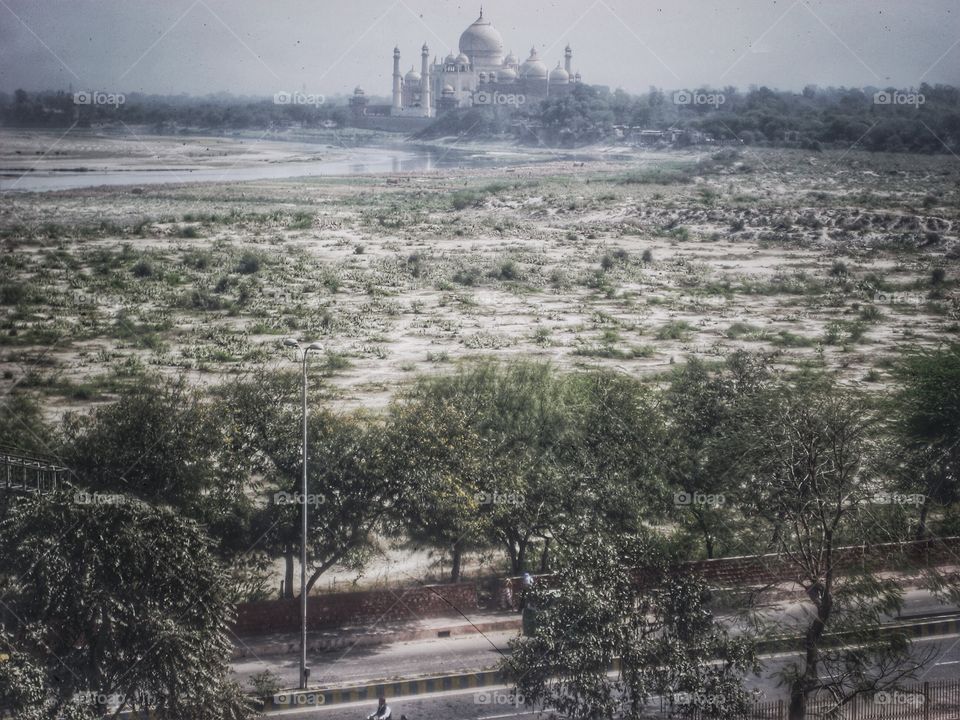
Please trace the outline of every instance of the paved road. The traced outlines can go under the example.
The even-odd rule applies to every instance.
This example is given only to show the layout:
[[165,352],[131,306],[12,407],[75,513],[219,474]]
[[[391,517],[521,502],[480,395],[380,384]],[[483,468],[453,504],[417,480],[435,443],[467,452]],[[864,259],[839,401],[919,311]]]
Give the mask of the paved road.
[[[410,677],[432,673],[440,674],[474,670],[495,666],[508,650],[508,641],[519,633],[513,631],[475,634],[446,638],[405,642],[379,646],[357,647],[308,655],[308,663],[311,668],[311,685],[339,684],[375,679]],[[294,687],[298,684],[299,668],[299,657],[271,658],[260,661],[253,659],[233,662],[234,675],[246,688],[250,676],[267,668],[281,676],[286,687]]]
[[[406,714],[409,720],[484,720],[529,719],[536,718],[538,714],[516,706],[508,688],[483,690],[461,691],[431,695],[423,698],[398,698],[391,702],[395,720],[399,720],[400,714]],[[935,647],[937,653],[935,664],[928,668],[924,679],[929,681],[956,679],[960,673],[960,636],[918,640],[913,644],[918,653]],[[288,710],[269,715],[286,720],[360,720],[373,711],[376,703],[367,702],[316,708],[309,710]],[[781,656],[769,659],[761,677],[751,679],[750,686],[764,691],[768,697],[777,698],[778,688],[771,676],[790,659]]]
[[[508,641],[517,635],[512,630],[478,635],[467,635],[445,638],[396,643],[388,645],[349,648],[342,650],[311,654],[308,659],[311,670],[311,685],[324,685],[458,672],[494,667],[503,653],[508,652]],[[294,687],[298,684],[299,670],[298,655],[282,657],[251,658],[233,663],[234,676],[244,687],[249,688],[249,677],[266,669],[279,675],[285,687]],[[913,590],[906,593],[904,615],[912,615],[939,610],[948,610],[924,591]],[[765,614],[777,617],[779,624],[790,618],[803,621],[810,607],[799,603],[780,603]]]

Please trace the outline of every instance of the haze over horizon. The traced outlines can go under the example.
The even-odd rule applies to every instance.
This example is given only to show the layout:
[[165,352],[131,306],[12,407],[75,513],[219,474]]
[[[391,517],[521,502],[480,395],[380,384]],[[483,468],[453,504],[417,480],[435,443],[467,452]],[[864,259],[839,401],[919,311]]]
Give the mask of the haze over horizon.
[[[84,0],[74,3],[45,0],[0,0],[0,90],[97,89],[112,92],[264,95],[298,89],[329,95],[348,94],[359,84],[371,95],[389,95],[394,45],[400,46],[402,71],[420,63],[420,46],[426,41],[432,57],[457,51],[458,36],[478,16],[479,4],[443,0],[380,0],[359,4],[281,0],[267,4],[253,0],[176,0],[160,5],[137,0]],[[919,6],[891,0],[794,0],[746,0],[731,8],[719,0],[677,0],[669,4],[615,0],[532,2],[519,7],[507,0],[486,0],[483,13],[502,34],[506,48],[524,60],[533,45],[550,68],[557,64],[568,42],[574,50],[573,65],[588,83],[644,93],[650,86],[665,88],[763,85],[797,91],[806,85],[911,88],[923,82],[960,85],[960,11],[951,0],[928,0]]]

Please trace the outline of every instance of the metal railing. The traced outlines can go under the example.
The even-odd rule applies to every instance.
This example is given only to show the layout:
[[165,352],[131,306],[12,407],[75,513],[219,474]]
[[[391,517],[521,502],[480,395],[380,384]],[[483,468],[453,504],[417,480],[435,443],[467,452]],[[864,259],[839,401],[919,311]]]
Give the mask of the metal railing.
[[48,459],[24,454],[15,450],[0,446],[0,491],[16,493],[51,493],[64,486],[69,486],[67,479],[69,475],[68,469]]
[[[826,699],[808,701],[805,718],[809,720],[960,720],[960,680],[946,680],[905,685],[897,689],[856,696],[838,708],[834,701]],[[788,703],[782,700],[757,702],[743,715],[729,718],[731,720],[788,720]],[[698,713],[686,716],[694,720],[703,720]],[[676,717],[683,717],[675,712]]]

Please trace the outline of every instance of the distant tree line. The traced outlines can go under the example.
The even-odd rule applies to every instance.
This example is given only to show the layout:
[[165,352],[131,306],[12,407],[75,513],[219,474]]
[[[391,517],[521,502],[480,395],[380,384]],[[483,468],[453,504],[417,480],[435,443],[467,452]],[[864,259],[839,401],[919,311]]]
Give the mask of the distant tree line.
[[856,147],[870,151],[936,153],[955,152],[960,148],[960,90],[952,86],[923,84],[916,91],[906,92],[890,88],[821,88],[809,86],[799,93],[761,87],[742,92],[732,86],[719,90],[703,88],[668,93],[654,87],[640,96],[620,90],[605,93],[592,86],[578,85],[570,94],[522,105],[513,113],[501,108],[473,108],[456,112],[441,118],[423,133],[426,137],[461,135],[473,138],[505,134],[525,143],[565,147],[573,147],[615,138],[617,128],[665,130],[671,128],[700,132],[718,141],[731,141],[747,145],[801,147],[812,150]]
[[293,124],[318,128],[324,121],[332,121],[343,127],[347,122],[349,113],[346,106],[322,103],[275,102],[273,98],[241,98],[224,94],[203,97],[146,95],[139,93],[126,94],[119,103],[109,101],[109,96],[102,98],[104,102],[78,103],[73,93],[63,91],[30,93],[19,88],[14,94],[0,93],[0,124],[10,127],[39,128],[66,128],[76,123],[80,128],[100,124],[150,126],[157,132],[167,132],[181,128],[211,130],[265,129]]
[[[759,87],[742,92],[732,86],[718,90],[702,88],[669,92],[654,88],[639,96],[619,89],[610,93],[589,85],[579,85],[569,94],[511,108],[502,105],[466,108],[442,115],[419,135],[425,139],[454,136],[473,138],[507,137],[525,144],[572,147],[615,139],[622,132],[640,128],[658,130],[673,128],[704,134],[714,141],[758,146],[799,147],[812,150],[854,147],[871,151],[933,153],[960,152],[960,90],[954,86],[922,84],[917,90],[905,91],[892,88],[821,88],[810,85],[800,93]],[[221,94],[202,97],[128,94],[120,104],[99,103],[77,104],[73,95],[64,91],[31,93],[18,89],[14,94],[0,93],[0,121],[4,126],[50,128],[104,124],[148,125],[161,132],[182,128],[214,130],[264,129],[295,124],[316,128],[329,121],[348,126],[351,114],[346,105],[278,103],[271,98],[248,98]]]

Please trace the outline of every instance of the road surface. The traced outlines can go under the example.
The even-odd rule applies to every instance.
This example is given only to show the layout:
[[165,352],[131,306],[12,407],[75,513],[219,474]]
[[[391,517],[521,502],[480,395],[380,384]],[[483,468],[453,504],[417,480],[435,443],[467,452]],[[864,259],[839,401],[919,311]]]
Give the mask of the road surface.
[[[401,714],[405,714],[409,720],[519,720],[536,718],[538,714],[516,704],[508,688],[492,689],[436,693],[422,698],[396,698],[390,702],[394,720],[399,720]],[[960,636],[915,640],[914,649],[921,654],[932,647],[937,649],[937,656],[934,662],[925,672],[924,681],[955,680],[960,674]],[[285,720],[361,720],[374,710],[376,701],[315,708],[308,710],[285,710],[268,715]],[[765,692],[770,700],[779,697],[776,681],[770,677],[790,659],[779,655],[767,660],[761,677],[752,678],[749,685]]]

